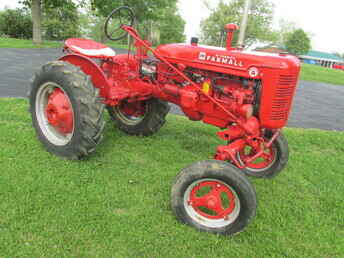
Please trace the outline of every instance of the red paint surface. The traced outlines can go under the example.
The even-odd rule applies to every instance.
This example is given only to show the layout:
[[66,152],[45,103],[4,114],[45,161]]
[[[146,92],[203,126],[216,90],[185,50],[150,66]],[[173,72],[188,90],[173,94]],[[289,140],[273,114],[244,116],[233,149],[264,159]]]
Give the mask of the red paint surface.
[[[100,89],[100,94],[104,103],[110,106],[121,105],[121,109],[129,115],[140,111],[140,107],[129,103],[138,103],[153,97],[179,105],[186,116],[195,121],[199,120],[226,130],[218,136],[230,143],[217,148],[215,159],[234,161],[232,162],[242,168],[235,156],[247,145],[255,148],[256,155],[264,155],[264,149],[270,140],[262,137],[264,130],[270,130],[276,134],[287,123],[297,83],[300,67],[300,61],[295,56],[242,51],[231,47],[226,49],[207,46],[184,44],[173,44],[161,45],[154,49],[150,48],[150,43],[140,38],[136,30],[131,27],[123,25],[122,29],[126,30],[134,39],[134,45],[137,50],[135,54],[127,54],[117,55],[112,58],[104,58],[97,63],[85,56],[75,53],[66,44],[65,48],[72,53],[60,59],[80,67],[84,72],[90,76],[94,86]],[[156,75],[152,77],[141,74],[142,60],[149,58],[147,50],[151,51],[156,58]],[[236,27],[228,24],[227,28],[229,41]],[[255,95],[259,86],[259,96]],[[253,165],[248,162],[246,165]]]
[[[232,213],[235,207],[235,197],[232,191],[226,185],[219,181],[203,181],[194,187],[191,191],[189,198],[188,204],[192,206],[197,213],[202,216],[211,219],[218,219],[225,218]],[[202,190],[207,192],[206,194],[202,194]],[[207,209],[201,209],[205,207]]]
[[53,92],[49,95],[47,104],[46,109],[46,114],[49,124],[53,126],[60,134],[66,135],[73,132],[73,109],[70,103],[69,99],[61,89],[55,88]]

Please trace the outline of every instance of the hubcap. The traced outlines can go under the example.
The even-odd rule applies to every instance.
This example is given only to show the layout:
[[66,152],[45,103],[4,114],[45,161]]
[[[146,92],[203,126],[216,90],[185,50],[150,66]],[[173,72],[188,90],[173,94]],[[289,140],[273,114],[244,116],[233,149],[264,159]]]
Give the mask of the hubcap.
[[213,179],[203,179],[195,182],[188,187],[184,196],[184,204],[186,211],[190,217],[199,223],[205,226],[214,228],[226,226],[234,222],[238,216],[240,211],[240,201],[235,191],[228,185],[222,181]]
[[36,115],[39,126],[41,130],[44,135],[49,141],[55,145],[63,146],[67,144],[71,139],[74,132],[74,114],[72,105],[68,96],[64,90],[57,84],[52,82],[47,82],[40,87],[37,93],[36,98]]
[[48,98],[48,102],[46,108],[46,114],[48,122],[59,132],[64,135],[70,134],[73,130],[73,111],[68,98],[60,88],[55,88]]
[[269,168],[273,165],[276,160],[276,149],[272,144],[269,148],[265,148],[263,153],[261,156],[250,162],[247,162],[250,158],[254,156],[256,153],[253,148],[247,146],[238,153],[238,158],[241,163],[245,163],[248,169],[252,171],[257,172],[268,169]]
[[115,110],[118,115],[118,119],[119,118],[125,123],[131,125],[135,125],[141,122],[144,118],[147,110],[147,106],[146,102],[142,101],[139,101],[131,103],[124,101],[119,105],[115,107]]

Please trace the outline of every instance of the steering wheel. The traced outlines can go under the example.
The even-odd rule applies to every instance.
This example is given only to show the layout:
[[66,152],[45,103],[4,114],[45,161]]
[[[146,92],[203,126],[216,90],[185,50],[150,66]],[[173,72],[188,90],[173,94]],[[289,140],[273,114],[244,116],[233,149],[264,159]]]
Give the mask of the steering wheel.
[[107,38],[114,41],[122,39],[127,35],[127,31],[122,30],[121,25],[133,26],[135,18],[133,10],[127,6],[122,6],[113,10],[107,18],[104,25],[104,31]]

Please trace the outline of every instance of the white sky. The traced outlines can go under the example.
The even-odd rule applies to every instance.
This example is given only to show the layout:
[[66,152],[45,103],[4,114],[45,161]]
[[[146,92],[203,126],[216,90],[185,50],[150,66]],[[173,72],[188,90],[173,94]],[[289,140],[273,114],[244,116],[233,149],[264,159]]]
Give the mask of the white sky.
[[[336,51],[344,54],[344,35],[343,31],[344,19],[343,15],[344,5],[344,0],[329,0],[325,1],[307,0],[269,0],[275,4],[275,12],[274,23],[277,27],[278,22],[281,18],[296,23],[297,26],[312,34],[312,48],[316,50],[332,52]],[[179,5],[181,14],[186,22],[186,28],[185,33],[188,39],[192,36],[198,36],[200,20],[208,16],[209,12],[203,4],[203,0],[179,0]],[[19,7],[18,0],[0,0],[0,9],[2,9],[6,6],[13,8]],[[215,7],[218,1],[219,0],[207,0]]]
[[[296,25],[312,35],[312,48],[315,50],[332,52],[336,51],[344,54],[344,35],[343,31],[344,19],[344,0],[329,0],[325,1],[315,0],[269,0],[275,5],[274,20],[274,27],[278,26],[278,22],[281,18],[296,23]],[[185,33],[187,37],[196,36],[199,31],[199,24],[201,19],[206,17],[210,14],[206,7],[202,4],[203,0],[179,0],[179,5],[181,14],[186,21],[186,28]],[[212,6],[216,6],[219,0],[208,0]]]

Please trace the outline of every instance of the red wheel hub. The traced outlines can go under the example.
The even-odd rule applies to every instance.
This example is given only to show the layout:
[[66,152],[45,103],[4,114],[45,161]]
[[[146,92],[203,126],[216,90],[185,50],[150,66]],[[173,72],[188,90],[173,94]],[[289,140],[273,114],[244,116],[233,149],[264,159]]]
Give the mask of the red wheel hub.
[[61,134],[66,135],[73,132],[74,125],[73,116],[73,109],[69,100],[68,96],[59,88],[55,88],[48,98],[48,102],[46,108],[46,116],[49,123],[51,125]]
[[138,102],[133,102],[131,103],[125,102],[121,104],[120,105],[119,107],[121,112],[127,116],[140,117],[144,115],[146,111],[146,106],[145,102],[141,101],[136,101]]
[[[226,185],[218,181],[203,181],[197,185],[191,190],[189,198],[188,204],[192,206],[195,211],[200,215],[210,219],[220,219],[222,218],[226,219],[228,215],[232,213],[235,207],[235,197],[231,189]],[[207,192],[202,195],[203,191]]]
[[273,146],[268,147],[270,148],[265,148],[265,149],[262,155],[256,159],[250,162],[247,162],[250,158],[254,156],[256,153],[253,148],[246,147],[239,152],[240,158],[247,166],[248,167],[254,169],[262,169],[266,168],[270,166],[272,162],[274,162],[276,154],[275,148],[273,148]]

